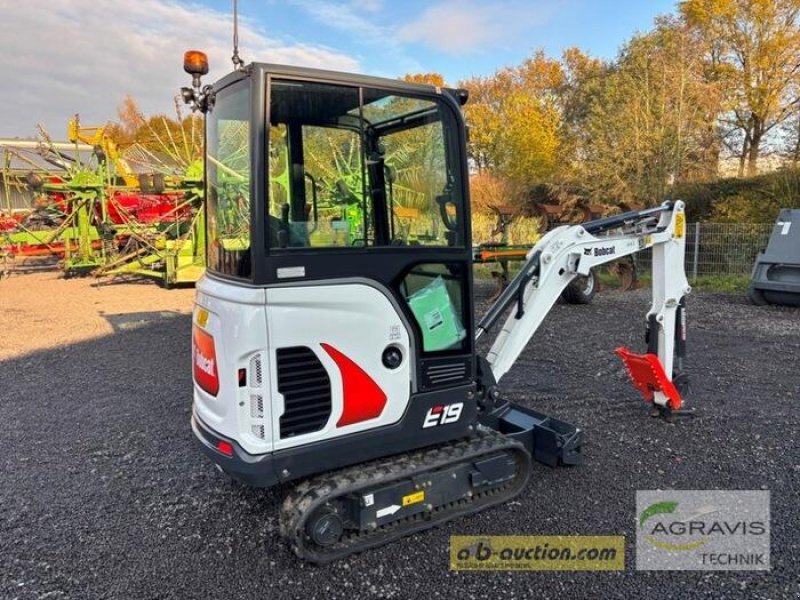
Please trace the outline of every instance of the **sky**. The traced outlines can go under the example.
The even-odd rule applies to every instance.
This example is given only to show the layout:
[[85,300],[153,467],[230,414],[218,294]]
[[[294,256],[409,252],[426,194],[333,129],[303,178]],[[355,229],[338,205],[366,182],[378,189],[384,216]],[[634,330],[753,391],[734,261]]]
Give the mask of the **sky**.
[[[622,44],[635,33],[649,31],[656,15],[675,11],[675,0],[370,0],[239,0],[240,55],[248,62],[255,61],[308,66],[397,78],[408,72],[439,72],[451,86],[471,76],[486,76],[503,67],[517,65],[539,48],[555,58],[574,45],[599,58],[613,59]],[[191,47],[208,53],[212,69],[205,82],[210,83],[231,70],[232,4],[231,0],[0,0],[0,91],[0,137],[33,137],[40,122],[54,139],[65,139],[67,119],[79,112],[83,125],[99,125],[117,118],[117,109],[127,93],[134,97],[145,114],[160,113],[175,114],[174,94],[190,81],[182,70],[182,53]]]

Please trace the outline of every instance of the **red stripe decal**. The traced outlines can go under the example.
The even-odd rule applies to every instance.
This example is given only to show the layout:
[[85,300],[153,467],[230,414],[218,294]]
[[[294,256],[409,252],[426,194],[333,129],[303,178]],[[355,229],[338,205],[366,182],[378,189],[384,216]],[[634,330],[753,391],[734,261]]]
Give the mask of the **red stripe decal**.
[[337,423],[337,427],[340,427],[379,417],[384,409],[387,399],[386,395],[373,379],[360,367],[356,363],[329,344],[321,343],[322,347],[334,361],[339,369],[343,384],[343,409],[342,414]]

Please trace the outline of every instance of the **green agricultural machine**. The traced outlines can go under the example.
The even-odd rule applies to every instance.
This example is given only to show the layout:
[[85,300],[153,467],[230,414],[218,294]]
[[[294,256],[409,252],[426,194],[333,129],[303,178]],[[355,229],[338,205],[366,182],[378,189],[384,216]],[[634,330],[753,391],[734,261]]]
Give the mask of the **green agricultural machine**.
[[[195,135],[184,136],[180,145],[170,138],[171,143],[163,143],[164,151],[157,153],[142,145],[134,145],[124,156],[103,129],[81,127],[77,116],[69,123],[68,134],[75,150],[68,153],[52,142],[44,130],[40,131],[42,141],[36,151],[36,162],[27,152],[6,147],[6,157],[13,157],[17,165],[28,163],[39,169],[26,173],[23,184],[10,172],[8,159],[3,179],[6,185],[23,185],[34,198],[28,210],[13,210],[10,204],[0,214],[0,256],[6,265],[34,258],[56,258],[66,276],[90,274],[100,277],[142,276],[156,279],[166,286],[195,283],[205,270],[205,228],[201,186],[202,166],[199,151],[189,142]],[[53,168],[42,171],[43,163]],[[7,188],[6,199],[12,197]],[[138,163],[136,171],[131,165]]]

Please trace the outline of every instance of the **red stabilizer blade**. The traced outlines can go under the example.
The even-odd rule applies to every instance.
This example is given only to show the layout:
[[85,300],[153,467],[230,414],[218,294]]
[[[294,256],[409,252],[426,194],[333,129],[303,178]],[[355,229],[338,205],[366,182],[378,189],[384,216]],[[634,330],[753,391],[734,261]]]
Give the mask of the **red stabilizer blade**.
[[616,348],[615,353],[621,357],[630,375],[635,387],[641,392],[647,402],[653,401],[655,391],[661,391],[668,399],[668,407],[672,410],[678,410],[682,405],[682,400],[680,394],[666,374],[658,357],[652,353],[640,354],[631,353],[627,348]]

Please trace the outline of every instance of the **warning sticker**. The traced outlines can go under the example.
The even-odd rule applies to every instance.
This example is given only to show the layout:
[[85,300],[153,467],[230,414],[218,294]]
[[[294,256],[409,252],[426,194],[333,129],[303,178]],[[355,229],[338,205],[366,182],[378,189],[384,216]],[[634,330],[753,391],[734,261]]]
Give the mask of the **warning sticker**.
[[423,502],[425,498],[425,492],[426,491],[423,490],[407,495],[402,498],[402,506],[407,506],[418,503]]
[[675,238],[683,238],[685,234],[685,213],[679,213],[675,215]]

